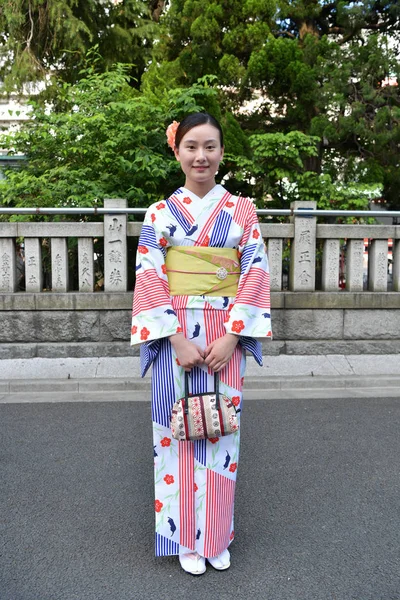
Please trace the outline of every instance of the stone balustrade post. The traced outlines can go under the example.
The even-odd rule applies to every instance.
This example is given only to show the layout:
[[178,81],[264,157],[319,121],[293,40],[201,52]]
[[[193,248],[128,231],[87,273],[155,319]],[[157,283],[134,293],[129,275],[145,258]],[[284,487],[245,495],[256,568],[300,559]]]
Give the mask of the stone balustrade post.
[[346,291],[355,292],[363,291],[363,263],[364,243],[364,239],[347,239],[346,256]]
[[[294,237],[291,243],[291,255],[290,264],[289,287],[290,291],[315,291],[316,245],[316,217],[296,215],[290,219],[294,224]],[[316,209],[316,201],[296,201],[291,203],[291,209]]]
[[6,237],[0,239],[0,292],[11,293],[15,293],[17,284],[16,277],[16,259],[15,238],[4,238]]
[[369,291],[380,292],[387,291],[388,263],[388,240],[372,240],[369,250],[368,261],[368,287]]
[[268,239],[267,250],[268,258],[269,262],[270,278],[270,287],[271,291],[281,291],[282,287],[282,263],[283,243],[283,239],[276,238]]
[[82,237],[78,239],[78,266],[79,288],[80,292],[94,292],[94,251],[93,238]]
[[104,207],[110,210],[110,214],[104,215],[104,292],[127,292],[127,214],[112,214],[112,208],[127,208],[127,199],[104,199]]
[[29,237],[25,237],[25,243],[24,247],[25,251],[25,275],[26,291],[32,293],[38,293],[42,291],[43,287],[43,280],[42,257],[40,238]]
[[393,247],[392,254],[393,264],[392,268],[393,282],[393,291],[400,292],[400,239],[393,239]]
[[52,292],[68,292],[68,251],[67,238],[63,237],[51,237],[51,263],[52,285]]
[[338,291],[339,283],[339,272],[340,250],[340,239],[325,239],[323,248],[322,271],[322,291]]

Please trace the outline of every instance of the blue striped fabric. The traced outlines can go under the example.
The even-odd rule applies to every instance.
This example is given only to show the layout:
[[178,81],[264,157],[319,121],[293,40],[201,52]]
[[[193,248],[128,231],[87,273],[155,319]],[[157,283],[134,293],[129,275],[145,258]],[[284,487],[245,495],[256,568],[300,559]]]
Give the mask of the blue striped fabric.
[[182,189],[180,188],[179,188],[171,195],[175,195],[182,194],[184,193]]
[[141,377],[145,376],[149,368],[159,352],[160,348],[160,341],[162,341],[158,339],[147,342],[142,343],[140,346],[140,355],[141,373]]
[[157,357],[153,364],[152,379],[152,420],[157,423],[166,427],[170,428],[170,417],[173,405],[175,401],[175,393],[173,376],[172,353],[171,344],[167,338],[163,338],[159,340],[160,342],[160,351]]
[[229,213],[225,211],[221,211],[216,220],[213,228],[209,244],[209,246],[214,247],[224,247],[226,241],[228,236],[229,230],[231,226],[232,221],[232,217]]
[[257,249],[257,245],[256,244],[253,244],[246,246],[243,251],[241,258],[241,272],[242,274],[246,272],[250,263],[251,263],[254,257],[254,255]]
[[240,343],[244,349],[250,352],[253,356],[257,363],[261,366],[263,365],[262,354],[262,345],[260,341],[254,338],[249,337],[245,336],[240,336]]
[[148,247],[158,248],[158,244],[153,227],[147,225],[143,225],[140,236],[139,241],[139,245],[150,246]]
[[189,222],[179,210],[176,206],[171,200],[167,199],[166,202],[167,205],[169,210],[178,222],[182,227],[186,234],[189,230],[190,230],[192,226]]
[[180,545],[157,533],[155,535],[155,555],[160,556],[177,555],[179,552],[179,546]]

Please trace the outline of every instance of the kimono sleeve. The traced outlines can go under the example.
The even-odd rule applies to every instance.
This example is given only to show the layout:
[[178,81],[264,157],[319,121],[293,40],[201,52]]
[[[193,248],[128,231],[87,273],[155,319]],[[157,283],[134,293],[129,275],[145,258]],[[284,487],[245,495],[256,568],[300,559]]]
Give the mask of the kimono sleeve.
[[149,343],[183,331],[171,304],[169,286],[165,265],[166,248],[169,244],[166,238],[159,234],[151,218],[151,208],[146,214],[139,240],[136,261],[136,279],[133,300],[131,330],[131,345],[146,343],[146,351],[142,354],[148,357],[145,371],[154,358],[154,351],[157,346],[157,343],[151,352]]
[[240,335],[240,343],[253,354],[258,363],[262,364],[261,353],[261,347],[255,338],[272,338],[270,308],[270,291],[269,268],[267,255],[254,205],[250,199],[248,205],[248,212],[239,248],[241,267],[241,273],[238,284],[238,290],[234,302],[229,311],[225,326],[226,332]]

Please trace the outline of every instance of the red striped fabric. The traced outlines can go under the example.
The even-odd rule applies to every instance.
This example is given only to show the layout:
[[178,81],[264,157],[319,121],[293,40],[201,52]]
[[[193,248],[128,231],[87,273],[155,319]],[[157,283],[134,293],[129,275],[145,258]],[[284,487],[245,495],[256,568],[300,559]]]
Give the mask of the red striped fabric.
[[230,539],[230,532],[233,515],[235,486],[235,481],[208,469],[207,470],[206,516],[204,548],[204,556],[209,557],[216,556],[229,546]]
[[180,211],[190,224],[194,224],[194,219],[190,212],[187,209],[184,204],[180,201],[178,197],[172,195],[169,199],[176,205],[179,211]]
[[176,311],[178,320],[183,329],[183,333],[186,338],[187,334],[187,313],[185,309],[181,309],[174,307],[175,311]]
[[230,199],[232,195],[228,192],[226,192],[221,199],[217,204],[204,225],[201,230],[201,233],[198,238],[195,244],[197,246],[201,245],[204,241],[216,219],[218,215],[223,208],[224,204]]
[[137,275],[132,310],[132,317],[138,314],[142,311],[149,310],[163,305],[170,304],[169,288],[168,283],[164,280],[160,279],[155,269],[149,269],[142,273]]
[[[225,335],[226,331],[224,327],[224,321],[225,311],[219,310],[206,310],[205,306],[204,315],[204,321],[206,340],[206,344],[207,346],[216,339]],[[208,372],[211,376],[214,372],[208,367]]]
[[240,227],[245,228],[246,224],[246,220],[248,219],[249,215],[249,200],[250,199],[239,196],[236,205],[235,210],[233,216],[233,221],[239,225]]
[[254,267],[240,279],[238,290],[235,301],[235,304],[245,304],[268,309],[270,308],[270,297],[268,293],[269,287],[269,273],[267,273],[261,269]]
[[177,296],[172,296],[171,299],[171,303],[175,311],[182,309],[186,309],[188,301],[188,296],[186,295],[181,295]]
[[220,373],[220,380],[227,385],[236,390],[241,391],[242,387],[241,382],[241,375],[240,370],[242,354],[243,351],[241,346],[237,345],[231,358],[228,364]]
[[195,521],[195,502],[194,479],[194,442],[178,442],[179,466],[179,481],[180,497],[179,501],[180,513],[180,545],[193,550],[195,549],[196,519]]

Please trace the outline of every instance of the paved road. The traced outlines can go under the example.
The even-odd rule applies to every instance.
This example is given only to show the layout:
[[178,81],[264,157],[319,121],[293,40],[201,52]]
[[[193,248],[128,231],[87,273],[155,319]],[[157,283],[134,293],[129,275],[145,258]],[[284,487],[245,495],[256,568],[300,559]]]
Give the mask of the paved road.
[[0,405],[0,507],[0,600],[162,600],[195,598],[285,600],[400,600],[400,398],[346,399],[248,400],[242,423],[242,452],[236,501],[236,539],[232,547],[232,568],[223,574],[210,569],[198,579],[181,572],[175,557],[160,559],[153,558],[152,453],[149,404],[140,402],[11,404]]

